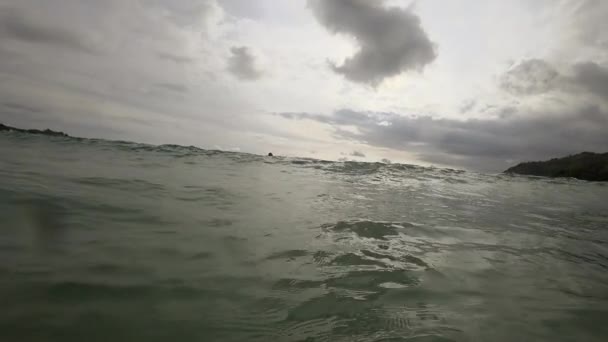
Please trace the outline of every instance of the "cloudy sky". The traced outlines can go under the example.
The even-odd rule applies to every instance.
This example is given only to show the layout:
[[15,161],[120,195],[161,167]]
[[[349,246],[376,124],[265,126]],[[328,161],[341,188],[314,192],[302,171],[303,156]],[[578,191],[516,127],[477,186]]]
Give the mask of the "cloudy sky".
[[608,152],[608,20],[608,2],[600,0],[472,0],[466,1],[420,0],[27,0],[0,0],[0,122],[22,127],[51,128],[74,135],[155,143],[173,143],[248,152],[331,159],[382,160],[455,167],[484,171],[500,171],[519,161],[543,159],[584,151]]

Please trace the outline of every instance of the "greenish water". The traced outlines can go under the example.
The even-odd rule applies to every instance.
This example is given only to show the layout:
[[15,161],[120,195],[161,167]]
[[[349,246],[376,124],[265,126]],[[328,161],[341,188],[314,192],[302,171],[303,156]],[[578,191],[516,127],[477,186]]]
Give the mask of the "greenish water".
[[2,133],[0,143],[0,341],[607,341],[608,333],[608,186],[599,183],[483,174],[401,165],[323,162],[303,159],[271,158],[166,145],[157,147],[130,143]]

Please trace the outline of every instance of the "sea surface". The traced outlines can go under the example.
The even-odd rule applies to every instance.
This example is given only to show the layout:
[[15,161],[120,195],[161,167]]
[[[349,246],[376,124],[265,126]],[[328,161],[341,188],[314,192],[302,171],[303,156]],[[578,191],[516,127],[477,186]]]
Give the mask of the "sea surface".
[[392,164],[323,161],[222,152],[170,145],[155,146],[131,143],[0,132],[0,341],[530,341],[608,341],[608,185],[584,181],[484,174],[456,170]]

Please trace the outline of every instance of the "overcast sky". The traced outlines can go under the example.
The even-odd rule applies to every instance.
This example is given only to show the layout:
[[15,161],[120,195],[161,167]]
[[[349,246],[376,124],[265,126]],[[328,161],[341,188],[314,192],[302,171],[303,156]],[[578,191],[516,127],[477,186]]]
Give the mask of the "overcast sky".
[[107,0],[0,0],[0,122],[23,127],[50,128],[74,135],[155,143],[173,143],[247,152],[332,159],[344,158],[374,162],[385,158],[399,162],[456,167],[484,171],[501,171],[520,161],[544,159],[583,151],[608,152],[608,0],[513,0],[444,1],[440,0]]

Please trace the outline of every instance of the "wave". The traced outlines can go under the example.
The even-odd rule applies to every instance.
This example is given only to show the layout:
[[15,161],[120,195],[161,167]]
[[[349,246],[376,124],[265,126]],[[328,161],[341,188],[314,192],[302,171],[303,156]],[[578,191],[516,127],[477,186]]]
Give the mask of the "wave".
[[329,173],[333,173],[357,176],[363,176],[386,172],[396,172],[403,171],[423,174],[430,171],[439,170],[445,174],[463,174],[465,170],[443,169],[396,163],[388,164],[380,162],[348,161],[334,161],[311,158],[306,158],[279,156],[269,157],[250,153],[201,148],[192,145],[186,146],[175,144],[162,144],[158,145],[118,140],[111,140],[65,136],[52,136],[36,135],[20,132],[0,132],[0,134],[5,134],[15,139],[24,140],[38,140],[43,139],[51,143],[64,144],[77,144],[105,150],[113,150],[134,153],[148,153],[175,158],[202,157],[223,157],[239,163],[263,163],[295,166],[318,169]]

